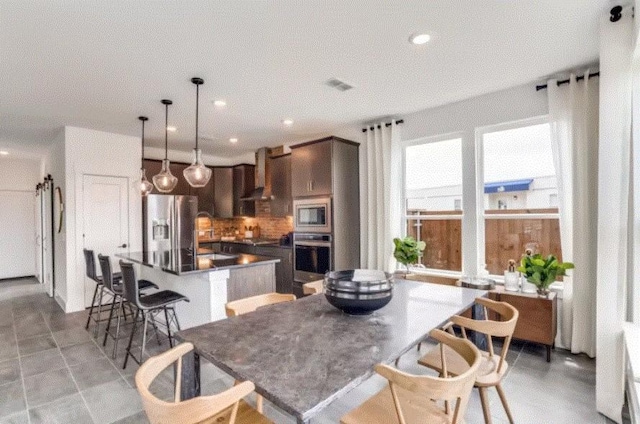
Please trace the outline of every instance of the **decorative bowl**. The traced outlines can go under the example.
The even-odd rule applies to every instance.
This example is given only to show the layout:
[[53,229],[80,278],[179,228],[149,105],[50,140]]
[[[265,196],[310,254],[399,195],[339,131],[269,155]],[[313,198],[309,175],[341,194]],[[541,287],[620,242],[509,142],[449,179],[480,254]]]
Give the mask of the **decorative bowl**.
[[374,311],[383,307],[391,301],[393,288],[393,276],[386,272],[371,270],[346,270],[344,271],[336,271],[326,272],[324,282],[325,296],[330,304],[348,314],[355,315],[363,315],[370,314]]

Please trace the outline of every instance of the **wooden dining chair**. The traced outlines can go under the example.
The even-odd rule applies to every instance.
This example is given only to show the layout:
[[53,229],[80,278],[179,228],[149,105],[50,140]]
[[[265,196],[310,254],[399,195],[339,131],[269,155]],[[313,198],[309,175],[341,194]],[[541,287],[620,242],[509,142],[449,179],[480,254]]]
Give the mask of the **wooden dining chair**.
[[296,296],[292,294],[268,293],[267,294],[259,295],[229,302],[225,305],[225,309],[227,317],[233,317],[252,312],[261,307],[275,304],[285,302],[296,300]]
[[[142,399],[144,409],[151,424],[193,424],[200,423],[233,424],[273,424],[273,422],[253,408],[242,399],[254,391],[255,387],[252,382],[246,381],[235,386],[219,394],[208,396],[203,396],[181,401],[180,394],[181,390],[182,356],[192,351],[194,346],[190,343],[183,343],[170,350],[159,355],[150,358],[141,365],[135,376],[136,387]],[[149,387],[157,376],[164,370],[172,364],[176,365],[174,401],[170,402],[164,401],[156,397],[150,392]]]
[[[488,424],[492,423],[487,391],[488,387],[496,387],[497,391],[510,423],[514,423],[501,382],[508,368],[506,357],[519,314],[516,308],[505,302],[499,302],[484,298],[477,298],[476,302],[484,307],[485,318],[489,317],[489,311],[499,315],[500,321],[486,319],[482,320],[475,320],[460,316],[453,316],[445,327],[452,333],[454,324],[461,328],[463,339],[467,338],[466,330],[472,330],[487,335],[488,351],[481,351],[482,361],[474,386],[478,388],[481,400],[485,422]],[[418,363],[437,371],[444,375],[458,375],[464,371],[466,364],[453,352],[446,345],[444,349],[447,367],[443,366],[441,351],[444,347],[435,348],[418,360]],[[494,352],[492,337],[505,338],[499,356]]]
[[[388,380],[390,385],[341,418],[341,424],[411,424],[434,423],[461,424],[464,417],[468,402],[481,361],[480,352],[470,341],[458,338],[438,329],[431,330],[430,336],[457,354],[466,365],[466,371],[457,376],[447,378],[432,376],[409,374],[383,364],[376,365],[375,371]],[[443,362],[446,368],[446,358],[443,357]],[[452,410],[451,403],[455,404]]]
[[312,295],[319,294],[323,293],[323,286],[324,280],[319,280],[315,281],[303,284],[303,294],[308,295]]

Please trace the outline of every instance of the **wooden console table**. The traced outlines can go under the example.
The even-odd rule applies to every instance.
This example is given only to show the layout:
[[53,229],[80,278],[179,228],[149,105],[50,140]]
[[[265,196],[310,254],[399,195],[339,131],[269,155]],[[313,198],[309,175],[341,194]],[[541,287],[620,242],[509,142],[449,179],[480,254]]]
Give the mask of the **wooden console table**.
[[551,292],[548,297],[541,297],[535,294],[505,291],[503,287],[499,286],[489,292],[489,298],[498,301],[503,301],[508,303],[515,307],[519,312],[519,316],[513,336],[514,338],[541,344],[545,345],[547,353],[546,356],[547,362],[550,362],[551,354],[551,350],[554,345],[557,329],[557,296],[555,292]]

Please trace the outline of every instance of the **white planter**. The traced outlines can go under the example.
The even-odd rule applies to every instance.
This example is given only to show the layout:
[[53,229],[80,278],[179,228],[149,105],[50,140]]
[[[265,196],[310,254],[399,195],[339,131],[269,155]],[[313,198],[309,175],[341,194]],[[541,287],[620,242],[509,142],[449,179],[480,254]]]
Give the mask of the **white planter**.
[[531,283],[526,280],[526,277],[522,276],[522,292],[527,293],[537,293],[537,288],[535,284]]

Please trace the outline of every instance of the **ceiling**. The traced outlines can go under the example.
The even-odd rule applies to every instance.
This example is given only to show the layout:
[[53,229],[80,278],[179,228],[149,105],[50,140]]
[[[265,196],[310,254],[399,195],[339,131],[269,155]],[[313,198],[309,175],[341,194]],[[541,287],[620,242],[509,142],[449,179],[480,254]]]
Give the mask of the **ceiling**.
[[[528,1],[408,0],[397,2],[377,0],[187,1],[8,1],[0,1],[0,141],[30,149],[46,146],[61,126],[70,125],[132,135],[140,135],[139,114],[148,115],[148,145],[164,146],[164,107],[159,101],[165,97],[175,101],[169,112],[169,123],[178,129],[169,135],[170,149],[189,151],[194,143],[195,89],[189,78],[202,77],[200,117],[201,148],[206,153],[230,158],[264,145],[273,146],[386,116],[396,116],[540,79],[598,60],[598,18],[613,5],[611,0],[546,0]],[[433,40],[424,46],[411,45],[407,39],[414,32],[428,32]],[[342,93],[323,83],[334,76],[356,87]],[[212,104],[212,99],[226,99],[227,107],[220,110]],[[282,126],[282,119],[294,119],[293,127]],[[229,137],[238,137],[239,143],[230,144]]]

